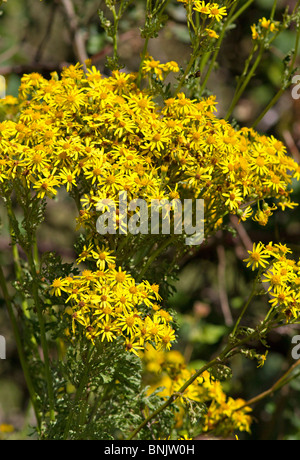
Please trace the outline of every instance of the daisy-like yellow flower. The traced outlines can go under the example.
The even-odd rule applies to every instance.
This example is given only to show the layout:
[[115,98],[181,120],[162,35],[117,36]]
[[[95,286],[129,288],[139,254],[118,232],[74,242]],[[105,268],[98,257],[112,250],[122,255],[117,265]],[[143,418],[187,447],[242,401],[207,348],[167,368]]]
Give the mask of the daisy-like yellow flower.
[[119,315],[118,319],[116,322],[117,326],[121,329],[122,333],[128,334],[131,337],[136,336],[138,329],[138,315],[133,311],[129,313],[128,313],[124,311],[123,313]]
[[290,287],[284,286],[279,286],[276,290],[276,291],[270,292],[270,294],[273,298],[269,300],[269,302],[273,307],[279,306],[283,306],[287,307],[292,303],[293,297],[293,291]]
[[244,262],[247,262],[247,267],[251,266],[253,271],[254,270],[258,268],[261,267],[265,268],[268,264],[268,260],[270,257],[269,253],[266,250],[264,246],[260,241],[258,244],[254,243],[252,251],[248,251],[249,255],[248,259],[244,259]]
[[196,11],[200,12],[200,13],[208,15],[209,18],[213,18],[217,20],[219,22],[224,18],[222,17],[227,15],[227,11],[226,7],[220,7],[219,4],[215,3],[211,3],[205,4],[205,2],[203,1],[195,1],[193,8]]
[[226,7],[220,7],[218,4],[214,3],[210,5],[210,13],[208,16],[215,19],[219,22],[224,18],[222,17],[227,15],[227,11]]
[[50,172],[44,171],[43,176],[38,180],[33,179],[35,178],[31,178],[31,181],[34,182],[33,188],[37,190],[37,197],[39,198],[43,198],[46,196],[50,198],[57,194],[57,190],[60,183],[59,179],[55,175],[55,171],[52,172],[52,175]]
[[160,151],[164,149],[166,145],[170,142],[170,138],[167,132],[160,132],[158,131],[153,134],[151,134],[151,137],[147,140],[145,144],[145,148],[149,149],[151,151],[155,150]]
[[108,264],[114,264],[116,259],[115,256],[112,256],[112,251],[107,250],[105,247],[100,248],[98,247],[97,246],[96,250],[92,250],[91,254],[96,261],[97,267],[101,270],[105,270],[103,269],[107,268]]
[[210,12],[210,5],[205,3],[204,1],[195,1],[193,7],[194,10],[200,12],[202,14],[207,14],[207,16]]
[[66,168],[63,168],[60,173],[59,176],[63,185],[65,183],[67,192],[68,192],[73,188],[71,187],[76,186],[76,174],[70,170]]
[[163,71],[161,67],[161,64],[159,60],[155,60],[151,57],[148,57],[150,58],[144,60],[143,65],[143,69],[142,69],[145,75],[146,74],[153,73],[159,80],[163,80]]
[[261,280],[264,282],[269,283],[269,286],[268,291],[273,290],[276,292],[286,280],[286,276],[282,276],[282,275],[279,270],[274,270],[274,267],[266,273],[264,275],[264,279]]
[[112,342],[116,337],[116,336],[118,329],[114,323],[110,320],[106,321],[102,322],[104,323],[99,323],[98,328],[98,333],[101,337],[101,341],[107,340],[108,342]]
[[241,191],[238,189],[234,189],[228,192],[224,193],[223,194],[223,198],[224,196],[226,200],[225,202],[225,206],[228,206],[231,212],[232,211],[238,208],[243,199]]
[[241,221],[245,221],[252,215],[253,211],[251,207],[249,206],[248,206],[243,210],[238,210],[237,215],[239,218],[239,222]]
[[60,277],[60,278],[55,278],[51,285],[50,295],[61,296],[61,291],[65,291],[67,289],[65,289],[68,284],[68,283],[67,279],[63,279]]
[[140,357],[139,352],[144,349],[143,348],[138,341],[136,341],[132,338],[126,338],[125,341],[125,349],[130,352],[134,353],[136,356]]
[[170,350],[170,349],[172,345],[172,341],[175,341],[176,339],[175,331],[172,328],[172,327],[166,325],[162,330],[160,334],[161,334],[161,337],[162,345],[166,350]]
[[168,72],[172,72],[176,73],[180,71],[179,66],[177,62],[173,61],[166,62],[168,63],[163,64],[163,70],[168,73]]

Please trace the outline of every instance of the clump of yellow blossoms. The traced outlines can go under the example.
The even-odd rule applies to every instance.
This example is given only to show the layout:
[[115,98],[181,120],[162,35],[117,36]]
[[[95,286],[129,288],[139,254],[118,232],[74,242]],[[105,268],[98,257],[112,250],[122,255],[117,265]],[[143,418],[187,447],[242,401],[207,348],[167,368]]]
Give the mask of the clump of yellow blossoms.
[[[97,204],[106,199],[118,202],[120,192],[127,191],[128,201],[140,197],[150,204],[152,200],[203,199],[205,206],[205,238],[209,237],[221,227],[226,214],[237,214],[243,221],[251,216],[255,204],[270,198],[279,205],[293,207],[290,197],[290,185],[293,178],[300,176],[300,166],[287,155],[284,145],[273,137],[267,137],[247,128],[236,130],[229,123],[215,116],[216,104],[214,96],[200,101],[188,99],[183,92],[167,99],[160,106],[148,89],[140,90],[136,84],[137,75],[114,71],[110,77],[104,77],[93,67],[84,72],[79,64],[63,69],[60,79],[55,72],[49,81],[36,72],[22,77],[18,98],[12,100],[9,96],[0,103],[5,106],[10,118],[1,123],[0,186],[4,189],[9,182],[19,181],[39,199],[55,197],[59,188],[63,187],[75,198],[79,212],[76,227],[85,229],[88,242],[79,256],[78,264],[92,258],[98,270],[85,272],[77,279],[51,280],[51,294],[60,294],[60,288],[69,294],[70,310],[73,326],[80,323],[91,340],[99,335],[101,339],[110,341],[120,334],[126,336],[128,350],[136,351],[150,335],[158,347],[163,343],[169,348],[175,333],[159,309],[151,319],[137,308],[141,303],[151,310],[158,294],[144,282],[135,286],[135,279],[124,272],[118,260],[118,251],[114,252],[106,239],[96,233]],[[144,76],[154,69],[160,78],[164,72],[177,71],[179,67],[173,62],[162,65],[149,57],[144,62]],[[117,226],[122,228],[122,221],[117,221]],[[125,278],[118,282],[121,273]],[[157,333],[148,332],[157,328]]]
[[227,11],[226,7],[222,6],[221,7],[218,3],[212,2],[214,3],[207,3],[204,1],[200,0],[178,0],[178,1],[186,4],[190,4],[191,3],[194,10],[204,15],[213,20],[221,21],[224,18],[222,17],[227,15]]
[[275,138],[261,135],[248,128],[236,130],[227,122],[215,116],[216,104],[213,97],[198,102],[187,98],[183,93],[165,100],[163,106],[159,106],[149,92],[140,90],[136,87],[134,74],[127,74],[115,71],[110,78],[105,78],[94,68],[88,70],[87,76],[78,65],[64,69],[60,80],[56,74],[49,81],[36,73],[23,76],[18,102],[20,111],[17,121],[7,120],[1,123],[1,182],[18,178],[39,197],[54,197],[59,187],[65,186],[68,191],[78,192],[84,201],[85,214],[81,216],[81,223],[90,225],[97,202],[106,197],[117,201],[119,192],[125,190],[129,200],[138,197],[143,199],[204,198],[206,206],[206,235],[212,234],[219,227],[223,215],[240,212],[259,201],[271,198],[287,205],[291,191],[289,187],[293,178],[300,176],[299,165],[287,155],[285,146]]
[[260,269],[260,279],[266,290],[270,298],[271,309],[270,314],[275,315],[282,315],[290,322],[299,318],[300,308],[300,260],[297,261],[289,256],[292,252],[286,245],[270,243],[266,245],[261,243],[254,245],[253,250],[249,252],[249,256],[246,260],[248,266],[252,266],[252,269]]
[[76,334],[76,326],[81,325],[87,338],[94,342],[97,336],[102,341],[111,342],[122,336],[126,350],[138,355],[138,351],[143,349],[145,343],[151,341],[158,348],[164,347],[168,350],[175,339],[175,333],[170,324],[172,318],[169,313],[160,307],[157,302],[161,300],[158,291],[158,286],[143,282],[137,285],[132,277],[126,272],[115,268],[111,263],[108,269],[95,271],[85,270],[78,276],[55,279],[52,285],[51,293],[60,296],[63,292],[67,294],[65,313],[72,317],[72,333]]
[[[189,401],[205,404],[206,410],[202,420],[202,431],[207,432],[214,431],[215,434],[222,433],[223,436],[236,430],[250,432],[250,427],[252,418],[249,414],[251,410],[242,398],[234,399],[227,396],[224,391],[221,382],[215,378],[207,370],[193,381],[193,382],[184,392],[180,394],[180,398],[176,402],[176,427],[180,429],[184,423],[187,408]],[[178,392],[183,384],[195,373],[194,369],[188,367],[185,362],[184,358],[180,352],[176,350],[167,351],[157,351],[151,345],[146,347],[143,357],[147,371],[152,373],[154,379],[148,392],[152,392],[162,387],[159,394],[166,398]]]
[[[134,439],[137,435],[151,439],[166,439],[169,434],[186,440],[201,432],[225,436],[237,430],[250,433],[252,400],[234,399],[226,394],[221,382],[230,377],[231,371],[225,365],[236,352],[258,360],[258,367],[262,367],[267,357],[243,348],[247,341],[264,339],[269,329],[285,321],[291,324],[299,319],[300,291],[300,262],[289,258],[290,249],[280,244],[255,244],[245,263],[258,273],[255,283],[262,283],[269,298],[269,310],[264,320],[255,328],[237,328],[255,292],[254,288],[228,340],[228,344],[220,355],[197,370],[186,363],[181,353],[173,349],[177,336],[175,312],[168,310],[167,302],[182,256],[190,251],[183,234],[151,234],[151,223],[147,222],[147,232],[128,233],[127,224],[133,209],[120,209],[120,195],[125,193],[128,203],[140,198],[149,210],[153,201],[180,201],[183,210],[187,201],[204,200],[204,241],[227,227],[228,216],[235,215],[244,222],[251,218],[264,227],[275,210],[297,207],[291,199],[293,179],[300,180],[300,166],[289,156],[283,143],[271,136],[262,135],[250,128],[236,128],[227,121],[248,81],[243,73],[225,120],[218,117],[216,97],[202,97],[226,31],[250,4],[240,5],[235,1],[178,0],[185,8],[192,53],[185,70],[174,61],[163,63],[147,54],[148,40],[156,36],[165,23],[165,2],[146,2],[145,26],[140,30],[145,41],[138,73],[129,73],[114,69],[108,77],[91,65],[91,60],[64,68],[59,76],[55,71],[47,78],[36,72],[22,76],[18,97],[8,96],[0,100],[0,192],[8,211],[16,276],[15,289],[21,300],[20,306],[9,295],[1,267],[0,282],[13,327],[20,359],[36,418],[39,436],[46,439]],[[59,255],[46,253],[39,257],[36,231],[43,220],[46,202],[57,197],[60,190],[74,200],[77,210],[75,231],[79,233],[75,246],[77,263],[63,263]],[[246,63],[246,70],[259,46],[261,52],[248,73],[251,78],[264,50],[289,21],[282,24],[263,17],[252,29],[253,51]],[[112,15],[114,24],[99,11],[102,26],[113,42],[113,57],[106,62],[111,70],[119,67],[117,28],[129,1],[114,2],[107,0],[105,5]],[[114,203],[115,207],[115,232],[100,234],[98,220]],[[15,203],[23,209],[23,221],[16,217],[13,208]],[[19,245],[27,259],[17,257]],[[3,424],[0,434],[13,428]],[[171,73],[174,84],[164,84]],[[207,72],[202,83],[202,72],[208,63]]]
[[277,31],[278,31],[278,22],[274,21],[270,19],[267,19],[264,17],[259,20],[258,24],[254,24],[251,26],[252,36],[253,40],[258,40],[264,38],[267,33],[273,33]]

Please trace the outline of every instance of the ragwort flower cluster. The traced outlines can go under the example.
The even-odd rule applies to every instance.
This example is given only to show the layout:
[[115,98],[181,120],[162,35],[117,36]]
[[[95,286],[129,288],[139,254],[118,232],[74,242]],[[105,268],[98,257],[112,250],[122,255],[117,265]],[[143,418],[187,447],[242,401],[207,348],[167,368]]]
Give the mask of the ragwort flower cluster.
[[[52,284],[51,294],[59,296],[65,293],[67,306],[64,312],[72,318],[72,332],[75,336],[78,324],[82,326],[87,338],[94,343],[97,336],[103,342],[111,342],[122,336],[126,350],[138,355],[138,351],[143,349],[146,342],[151,342],[158,348],[169,349],[175,338],[175,333],[170,324],[172,320],[172,316],[157,303],[162,299],[158,293],[158,286],[143,282],[136,284],[132,276],[120,269],[116,269],[114,264],[109,264],[109,268],[95,271],[83,270],[80,276],[61,278],[56,279]],[[70,331],[66,331],[69,336]]]
[[200,13],[205,17],[206,17],[212,20],[210,21],[215,21],[215,19],[218,23],[220,21],[224,18],[223,17],[227,15],[227,9],[226,7],[214,2],[208,3],[204,1],[200,0],[177,0],[187,5],[192,5],[193,10],[194,10]]
[[[99,212],[97,205],[107,200],[118,203],[120,192],[126,191],[129,200],[141,198],[151,205],[152,200],[203,199],[205,206],[205,238],[209,237],[221,227],[226,214],[237,214],[243,221],[251,216],[255,205],[268,199],[275,200],[271,208],[267,205],[258,209],[255,218],[264,225],[275,206],[292,207],[290,185],[293,178],[300,176],[300,167],[287,154],[284,145],[273,137],[262,136],[247,127],[237,130],[214,114],[216,110],[215,98],[211,97],[198,101],[190,99],[182,92],[159,104],[149,89],[140,90],[136,83],[137,75],[114,71],[110,77],[105,77],[93,67],[85,73],[79,64],[64,69],[60,77],[54,72],[49,80],[36,73],[22,76],[18,99],[5,99],[0,103],[5,105],[12,118],[1,122],[0,185],[4,187],[7,182],[17,181],[40,200],[55,197],[59,188],[64,187],[75,200],[79,211],[77,227],[86,230],[87,243],[79,257],[78,264],[89,258],[95,261],[96,271],[83,272],[79,278],[51,280],[51,292],[58,295],[61,289],[69,294],[72,327],[79,323],[92,341],[95,337],[110,341],[122,333],[126,338],[127,348],[134,351],[143,346],[143,340],[152,340],[158,347],[164,344],[168,349],[174,338],[174,332],[161,309],[149,320],[147,308],[152,308],[157,299],[155,290],[144,282],[139,284],[116,263],[117,253],[113,252],[108,240],[96,233],[96,222]],[[176,63],[164,64],[165,71],[177,70]],[[122,229],[122,222],[117,220],[117,227]],[[145,63],[144,76],[149,70]],[[140,312],[139,305],[144,305],[144,310]]]
[[271,198],[287,206],[291,203],[289,186],[294,176],[299,179],[300,171],[299,165],[287,155],[284,145],[273,137],[262,136],[248,128],[236,130],[227,122],[215,116],[216,104],[213,97],[201,101],[191,100],[181,93],[164,101],[162,108],[146,90],[142,91],[136,87],[134,74],[127,74],[115,71],[110,78],[105,78],[93,67],[86,75],[78,65],[64,69],[60,80],[55,73],[50,81],[35,73],[24,76],[20,87],[20,113],[17,121],[7,120],[1,123],[1,181],[18,177],[41,198],[55,196],[59,187],[63,186],[80,195],[87,205],[82,207],[88,212],[96,207],[97,201],[107,198],[118,201],[120,191],[127,191],[128,199],[143,198],[150,202],[152,199],[203,198],[206,204],[206,234],[210,235],[219,227],[221,216],[231,213],[240,213],[250,205]]
[[286,245],[270,243],[266,245],[261,243],[254,245],[253,250],[249,251],[249,257],[245,260],[247,266],[251,266],[253,270],[260,269],[260,274],[259,278],[265,289],[269,297],[269,301],[271,307],[268,318],[282,316],[290,323],[299,319],[300,311],[300,262],[291,257],[292,251]]

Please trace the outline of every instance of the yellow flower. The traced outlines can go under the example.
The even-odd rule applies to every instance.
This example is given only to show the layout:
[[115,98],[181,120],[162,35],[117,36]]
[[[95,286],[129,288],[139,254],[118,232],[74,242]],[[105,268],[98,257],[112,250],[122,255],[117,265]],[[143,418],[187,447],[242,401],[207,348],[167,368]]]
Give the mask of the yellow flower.
[[212,29],[206,28],[205,30],[208,34],[209,37],[212,38],[218,39],[219,37],[219,35]]
[[[280,306],[284,306],[288,307],[292,303],[294,294],[294,292],[290,287],[284,286],[276,285],[276,290],[272,292],[270,292],[270,294],[273,298],[269,300],[269,303],[274,307]],[[269,290],[275,286],[271,286]]]
[[37,197],[39,198],[43,198],[46,196],[45,195],[50,198],[57,194],[57,189],[60,184],[60,180],[54,175],[55,171],[54,170],[52,174],[49,172],[44,171],[43,173],[43,177],[38,180],[35,180],[32,176],[31,180],[34,184],[32,188],[37,189]]
[[138,342],[137,342],[132,339],[128,338],[126,338],[125,341],[125,349],[130,352],[134,353],[135,355],[139,357],[139,351],[144,349],[143,348]]
[[91,250],[91,254],[96,261],[97,266],[100,270],[104,270],[110,264],[114,264],[116,259],[115,256],[112,256],[112,251],[107,250],[105,247],[100,248],[96,246],[96,250]]
[[268,350],[267,350],[264,355],[260,355],[259,358],[259,363],[257,367],[263,367],[263,365],[264,365],[267,358],[268,352]]
[[259,38],[259,34],[257,30],[256,26],[255,24],[251,26],[252,38],[253,40],[257,40]]
[[251,207],[249,206],[248,206],[243,210],[238,210],[237,214],[239,218],[239,222],[241,221],[245,221],[252,215],[253,211]]
[[61,278],[55,278],[51,285],[52,289],[50,291],[50,295],[61,296],[61,292],[63,289],[63,291],[67,290],[65,289],[68,284],[67,280],[65,278],[64,280]]
[[238,208],[243,199],[243,197],[241,191],[237,189],[234,189],[230,191],[222,194],[225,199],[226,199],[225,204],[225,206],[228,206],[230,210],[231,211],[232,211]]
[[59,176],[60,178],[62,183],[65,184],[66,184],[66,189],[68,193],[72,188],[72,187],[77,185],[76,182],[76,176],[70,169],[64,168],[60,171]]
[[10,433],[14,431],[14,427],[12,425],[3,423],[4,424],[0,424],[0,432],[3,433]]
[[262,27],[271,31],[272,32],[278,30],[275,24],[271,20],[267,20],[264,16],[261,20],[260,18],[260,23]]
[[199,12],[203,14],[207,14],[207,16],[210,12],[210,5],[205,3],[204,1],[195,1],[193,6],[194,10]]
[[257,243],[259,244],[254,243],[252,252],[248,250],[249,256],[247,259],[244,259],[244,262],[247,262],[247,267],[252,266],[252,270],[261,267],[265,268],[268,264],[268,260],[270,257],[269,253],[265,250],[265,248],[261,242]]
[[173,328],[169,326],[165,326],[160,333],[162,346],[169,351],[172,345],[172,343],[171,342],[176,340],[176,337],[175,332]]
[[221,7],[216,3],[211,3],[207,4],[206,5],[204,1],[198,1],[196,0],[193,7],[195,11],[208,15],[209,18],[213,18],[217,20],[219,22],[223,17],[227,15],[227,12],[226,7]]
[[98,333],[101,337],[101,341],[102,343],[105,339],[109,342],[111,342],[116,338],[116,334],[118,329],[114,323],[110,320],[106,321],[102,322],[104,323],[98,323]]

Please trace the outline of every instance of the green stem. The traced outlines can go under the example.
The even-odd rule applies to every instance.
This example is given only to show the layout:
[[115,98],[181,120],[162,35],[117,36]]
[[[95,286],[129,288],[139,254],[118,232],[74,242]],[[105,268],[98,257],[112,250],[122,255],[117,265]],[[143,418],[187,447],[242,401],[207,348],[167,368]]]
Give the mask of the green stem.
[[11,300],[8,291],[4,274],[1,265],[0,267],[0,284],[10,319],[15,339],[19,357],[24,375],[24,376],[34,410],[37,422],[38,427],[39,431],[41,427],[41,420],[38,408],[35,390],[30,374],[26,359],[22,342],[17,322],[15,316]]
[[225,120],[228,120],[241,97],[245,90],[249,82],[253,76],[262,58],[264,51],[264,46],[262,45],[261,44],[259,52],[252,67],[250,71],[245,74],[245,71],[243,74],[242,82],[238,87],[236,91],[231,104],[228,110],[226,115]]
[[[86,388],[88,381],[89,377],[89,373],[91,365],[91,358],[95,349],[95,345],[91,344],[87,354],[86,363],[82,377],[80,381],[79,386],[76,392],[75,399],[73,404],[76,410],[77,405],[82,398],[83,392]],[[67,440],[74,415],[74,411],[70,411],[70,414],[65,427],[64,436],[64,440]],[[81,417],[80,411],[77,417],[75,432],[77,433],[80,425]]]
[[[21,267],[19,253],[17,244],[11,239],[12,252],[15,271],[17,281],[20,283],[22,282],[22,269]],[[25,316],[28,318],[30,317],[30,311],[29,313],[28,303],[25,297],[23,295],[21,300],[22,306],[23,311]],[[10,225],[10,233],[12,236],[12,229]]]
[[144,45],[142,53],[141,58],[138,75],[137,80],[137,86],[140,87],[142,77],[142,73],[143,65],[147,52],[149,40],[150,37],[148,35],[145,39]]
[[252,290],[248,299],[245,305],[244,306],[242,311],[236,323],[232,332],[232,336],[234,336],[236,333],[238,327],[247,309],[255,294],[256,290],[256,286],[260,276],[260,272],[259,272],[253,284]]
[[49,354],[47,338],[46,337],[45,325],[42,308],[41,307],[38,290],[38,277],[33,257],[31,251],[28,251],[27,254],[28,261],[33,279],[32,284],[33,297],[35,306],[37,313],[40,331],[41,342],[43,353],[45,372],[49,402],[50,420],[53,421],[55,420],[54,400],[54,396],[53,385],[51,375]]
[[[200,89],[200,93],[201,95],[206,86],[212,71],[215,65],[215,63],[220,51],[220,47],[225,35],[226,31],[231,24],[255,1],[253,0],[249,0],[234,14],[233,14],[236,8],[237,4],[233,5],[227,18],[226,22],[225,22],[217,42],[216,45],[216,49],[212,58],[208,69]],[[209,53],[204,58],[201,64],[201,70],[203,69],[211,53]]]
[[199,370],[189,379],[185,383],[177,392],[173,394],[166,400],[164,404],[163,404],[150,414],[134,431],[129,437],[128,440],[134,439],[137,434],[155,417],[166,408],[176,401],[188,387],[188,386],[192,384],[194,380],[200,376],[204,372],[208,369],[212,367],[220,361],[217,357],[205,365]]
[[[201,95],[206,86],[220,51],[220,47],[225,35],[227,29],[230,24],[255,0],[249,0],[237,13],[236,15],[232,16],[236,8],[237,4],[233,6],[223,26],[222,30],[218,39],[215,45],[216,49],[210,62],[210,64],[200,88],[200,93]],[[204,54],[204,55],[201,61],[200,68],[201,72],[204,68],[206,63],[209,59],[211,55],[211,52]]]
[[132,440],[151,420],[180,397],[185,390],[204,372],[215,365],[223,363],[229,356],[230,352],[257,337],[260,335],[260,331],[258,330],[245,337],[238,342],[233,343],[229,343],[219,355],[208,363],[206,364],[185,382],[177,392],[172,394],[165,402],[145,419],[134,431],[127,440]]
[[197,53],[198,49],[198,47],[197,46],[194,50],[194,51],[191,56],[190,60],[182,77],[177,87],[175,93],[174,91],[174,96],[176,96],[179,92],[184,84],[185,81],[187,76],[191,70],[198,55]]
[[91,423],[96,415],[103,402],[109,393],[112,389],[112,387],[110,384],[106,384],[102,391],[102,393],[96,400],[91,410],[89,418],[89,423]]
[[[286,88],[283,86],[274,96],[267,106],[255,121],[252,126],[254,129],[258,124],[264,117],[269,111],[277,102],[280,98],[284,92]],[[290,66],[290,70],[286,78],[288,80],[289,80],[293,72],[297,57],[298,57],[299,46],[300,42],[300,27],[298,27],[297,30],[296,40],[294,54],[293,59]]]
[[[249,400],[243,405],[235,410],[240,410],[244,408],[245,407],[255,404],[263,399],[264,399],[269,396],[276,391],[277,391],[287,384],[297,376],[292,376],[292,377],[288,378],[291,373],[294,369],[300,365],[300,360],[299,360],[294,363],[278,381],[269,389],[263,392]],[[299,374],[296,375],[298,376]]]
[[143,279],[142,278],[156,258],[164,251],[166,247],[170,245],[174,239],[174,235],[173,235],[169,238],[162,244],[157,248],[149,258],[143,269],[141,271],[138,277],[138,281],[140,281]]
[[[118,45],[118,32],[119,18],[120,20],[119,13],[118,15],[114,6],[112,6],[111,9],[113,16],[114,20],[114,24],[113,43],[113,55],[115,62],[116,62],[118,54],[117,55]],[[122,4],[121,4],[119,12],[120,13],[121,8]]]

